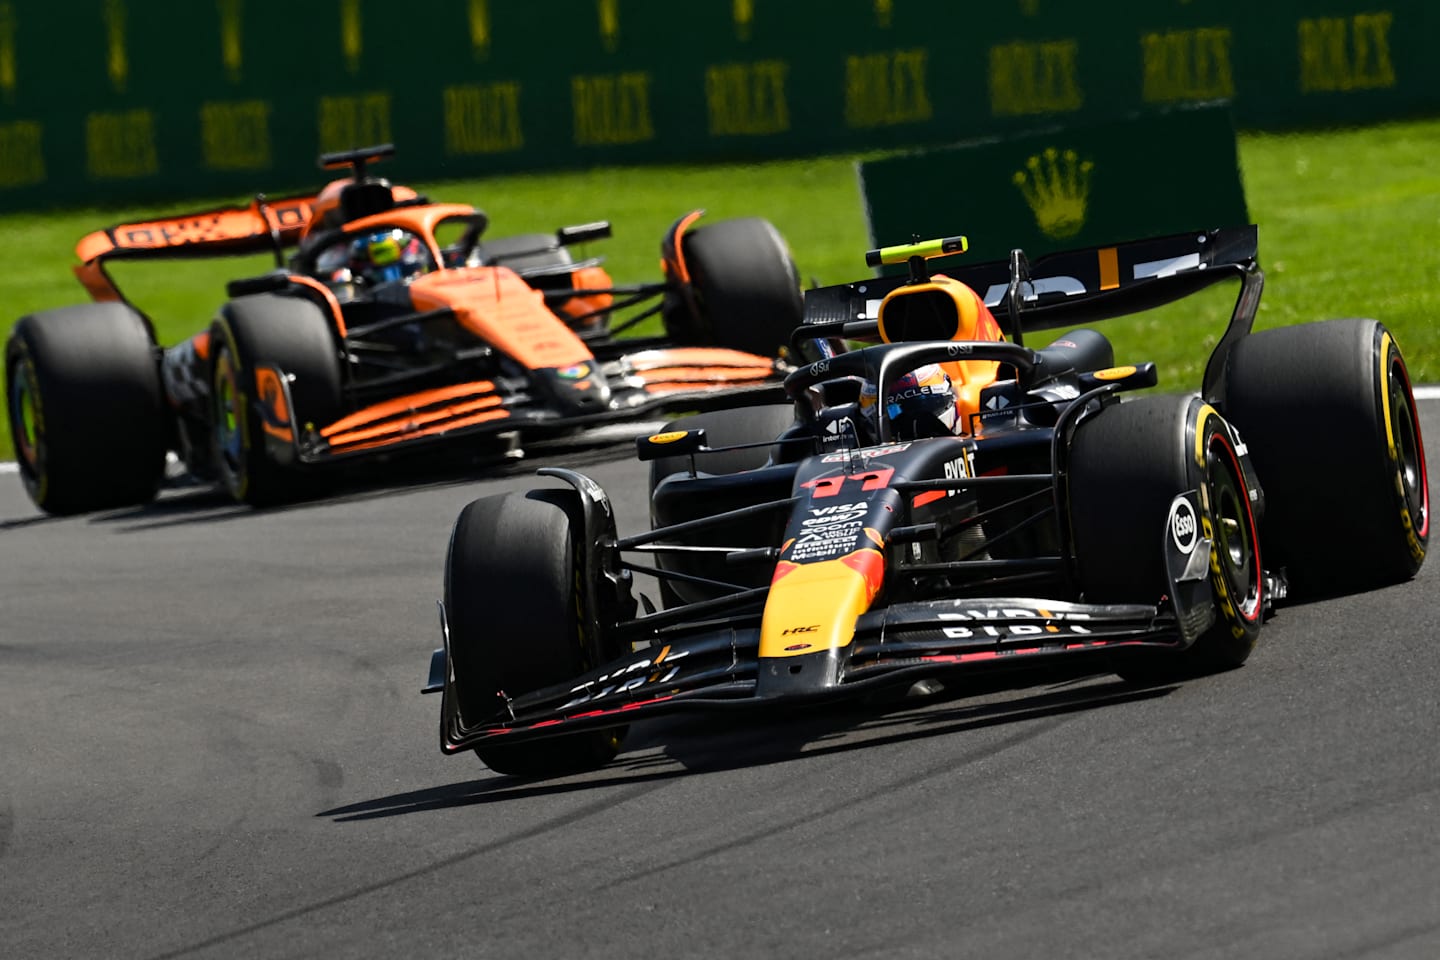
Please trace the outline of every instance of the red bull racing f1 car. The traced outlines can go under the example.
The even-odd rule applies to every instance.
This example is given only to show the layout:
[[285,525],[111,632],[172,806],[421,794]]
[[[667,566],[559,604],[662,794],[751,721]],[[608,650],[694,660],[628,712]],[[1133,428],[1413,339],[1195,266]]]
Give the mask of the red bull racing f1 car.
[[[145,502],[156,494],[169,450],[178,453],[193,476],[219,483],[240,501],[261,506],[311,492],[329,464],[498,437],[511,448],[529,436],[665,410],[676,412],[779,398],[785,366],[776,360],[802,310],[798,277],[785,244],[769,222],[748,218],[697,226],[700,210],[681,218],[662,240],[663,281],[616,287],[598,259],[576,259],[573,244],[610,236],[604,221],[563,228],[556,232],[489,239],[485,214],[468,205],[433,202],[367,173],[365,166],[394,152],[386,145],[322,157],[322,166],[353,168],[317,194],[119,226],[92,233],[79,243],[77,273],[96,303],[31,314],[18,322],[5,350],[8,410],[22,477],[36,505],[51,513],[70,513]],[[148,318],[123,298],[105,269],[110,260],[224,255],[274,251],[276,268],[263,276],[232,282],[212,324],[180,344],[161,349]],[[664,337],[616,338],[655,313],[663,319]]]
[[[931,277],[926,259],[964,249],[961,237],[872,252],[871,262],[909,263],[909,274],[807,291],[805,318],[791,344],[808,362],[786,376],[787,404],[702,413],[636,443],[650,465],[652,530],[620,537],[607,494],[579,472],[542,469],[563,485],[476,500],[459,515],[449,544],[442,619],[444,646],[433,654],[427,692],[439,692],[443,752],[475,751],[495,771],[541,776],[605,762],[616,754],[629,722],[671,711],[736,709],[838,698],[937,677],[1043,665],[1153,682],[1240,666],[1252,652],[1271,604],[1287,595],[1373,586],[1414,576],[1428,547],[1428,494],[1419,422],[1405,363],[1393,336],[1376,320],[1337,320],[1251,333],[1263,282],[1254,227],[1212,230],[1026,259],[959,267]],[[1025,333],[1099,321],[1169,303],[1224,279],[1238,280],[1238,301],[1194,395],[1123,395],[1157,383],[1153,363],[1115,365],[1109,341],[1095,329],[1073,329],[1042,350],[1024,346]],[[657,577],[659,600],[635,595],[635,573]]]

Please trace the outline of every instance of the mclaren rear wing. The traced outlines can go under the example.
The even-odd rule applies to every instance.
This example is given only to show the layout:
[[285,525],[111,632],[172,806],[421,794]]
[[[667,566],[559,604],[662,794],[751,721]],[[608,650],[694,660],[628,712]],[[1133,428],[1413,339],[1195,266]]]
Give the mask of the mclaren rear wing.
[[197,212],[120,224],[87,234],[77,245],[76,253],[81,263],[74,268],[77,277],[96,301],[123,299],[104,267],[106,261],[116,259],[163,259],[230,256],[272,251],[280,263],[284,249],[297,243],[304,226],[310,221],[316,197],[310,195],[270,200],[261,195],[247,206],[220,207]]
[[[1022,344],[1025,332],[1077,326],[1145,311],[1185,298],[1220,281],[1239,279],[1242,284],[1228,328],[1217,345],[1207,369],[1202,394],[1213,401],[1218,390],[1219,363],[1234,341],[1250,333],[1264,282],[1258,263],[1258,232],[1255,225],[1205,230],[1051,254],[1030,262],[1021,250],[1013,250],[1009,259],[975,264],[947,263],[941,272],[966,284],[981,296],[1010,340]],[[908,276],[888,276],[805,291],[804,324],[792,334],[792,344],[799,350],[805,340],[816,337],[845,337],[858,340],[875,334],[879,304],[887,293],[909,282]]]

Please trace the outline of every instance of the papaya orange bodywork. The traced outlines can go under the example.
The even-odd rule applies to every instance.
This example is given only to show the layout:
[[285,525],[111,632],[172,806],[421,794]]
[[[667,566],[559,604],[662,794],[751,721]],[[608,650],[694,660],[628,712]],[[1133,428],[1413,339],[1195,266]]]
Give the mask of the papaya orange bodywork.
[[[590,316],[587,325],[598,323],[600,319],[599,312],[607,310],[613,305],[614,299],[613,295],[608,292],[573,296],[559,304],[559,309],[573,319]],[[571,285],[576,289],[607,290],[613,286],[613,281],[605,269],[598,266],[580,268],[571,274]]]
[[410,286],[410,296],[416,309],[422,311],[447,308],[453,311],[460,325],[482,340],[502,350],[521,364],[532,369],[566,367],[594,359],[581,339],[546,306],[543,295],[513,271],[504,267],[463,267],[419,276]]
[[489,394],[495,389],[491,381],[476,381],[468,383],[423,391],[375,404],[324,427],[320,432],[322,436],[330,436],[387,418],[413,413],[429,406],[467,396]]

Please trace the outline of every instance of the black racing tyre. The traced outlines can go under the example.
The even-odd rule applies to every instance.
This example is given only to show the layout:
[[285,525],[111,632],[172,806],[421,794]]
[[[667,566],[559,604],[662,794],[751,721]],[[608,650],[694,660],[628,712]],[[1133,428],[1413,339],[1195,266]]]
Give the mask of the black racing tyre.
[[[578,495],[572,490],[542,489],[487,497],[472,502],[460,513],[453,530],[446,562],[445,604],[450,634],[450,652],[460,713],[468,725],[484,722],[500,714],[501,692],[512,697],[566,681],[593,667],[584,643],[577,585],[583,521]],[[475,748],[480,760],[496,772],[524,777],[547,777],[603,765],[617,755],[625,730],[622,726],[512,744],[487,744]]]
[[777,356],[789,343],[790,334],[803,320],[803,302],[797,269],[781,235],[766,219],[742,218],[696,227],[681,236],[681,251],[690,280],[694,310],[679,296],[668,296],[662,315],[668,335],[679,344],[721,346],[765,356]]
[[72,306],[29,315],[18,321],[7,343],[5,357],[9,427],[15,443],[19,471],[29,495],[38,507],[51,514],[70,514],[138,504],[152,501],[162,480],[172,424],[163,400],[158,351],[146,321],[128,305],[108,302]]
[[1186,490],[1199,489],[1204,535],[1214,537],[1209,568],[1217,615],[1215,624],[1177,657],[1154,655],[1117,665],[1117,673],[1130,680],[1156,681],[1239,667],[1249,657],[1259,636],[1264,605],[1264,580],[1256,521],[1244,481],[1237,449],[1219,413],[1196,397],[1150,396],[1111,406],[1079,424],[1070,453],[1068,493],[1080,585],[1086,603],[1155,603],[1169,593],[1163,544],[1173,498]]
[[275,391],[274,383],[257,380],[259,366],[275,367],[287,375],[292,407],[288,412],[292,430],[301,431],[309,424],[319,429],[338,419],[342,412],[340,359],[329,319],[320,307],[304,299],[266,293],[234,299],[223,307],[210,334],[212,436],[216,473],[233,499],[255,506],[266,506],[301,499],[321,492],[322,476],[304,471],[293,460],[293,443],[266,432],[262,406]]
[[[669,422],[663,428],[661,432],[702,429],[706,430],[706,445],[712,447],[761,442],[777,438],[796,422],[793,403],[760,405],[711,411]],[[694,462],[697,470],[714,475],[731,474],[764,466],[774,447],[766,446],[696,455]],[[692,458],[688,455],[655,458],[650,464],[648,490],[652,494],[662,479],[676,473],[689,473]]]
[[[761,442],[777,438],[795,423],[795,411],[792,403],[754,406],[711,411],[669,422],[662,431],[705,429],[707,447]],[[764,466],[775,447],[760,446],[698,455],[693,458],[697,471],[714,475],[727,475]],[[667,476],[690,472],[691,456],[662,457],[651,461],[648,487],[652,526],[657,522],[654,507],[654,491]],[[663,607],[668,609],[683,605],[684,601],[667,580],[660,579],[658,587]],[[686,566],[684,559],[661,556],[657,558],[659,567],[667,569]],[[727,540],[719,531],[712,531],[711,535]]]
[[1296,597],[1368,588],[1410,579],[1421,568],[1428,545],[1428,489],[1420,421],[1405,363],[1395,339],[1381,323],[1368,319],[1340,319],[1268,330],[1238,341],[1229,354],[1224,389],[1225,413],[1247,443],[1267,503],[1260,535],[1273,566],[1285,568]]

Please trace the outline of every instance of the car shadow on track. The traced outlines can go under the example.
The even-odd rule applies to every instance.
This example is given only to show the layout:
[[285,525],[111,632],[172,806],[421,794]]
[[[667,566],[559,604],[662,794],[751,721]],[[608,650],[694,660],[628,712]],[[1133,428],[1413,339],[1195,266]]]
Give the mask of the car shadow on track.
[[[598,445],[581,440],[568,445],[555,442],[541,446],[522,459],[502,458],[458,461],[444,460],[408,461],[377,465],[368,470],[334,477],[334,485],[323,495],[272,507],[256,508],[237,503],[212,485],[174,485],[150,504],[95,514],[90,523],[114,525],[117,532],[130,533],[187,525],[228,522],[334,505],[364,503],[430,490],[531,475],[542,466],[563,466],[575,469],[627,459],[635,454],[632,442],[611,440]],[[19,525],[51,518],[39,517],[13,522]]]
[[345,823],[470,806],[626,786],[795,761],[935,737],[956,735],[998,726],[1059,717],[1097,708],[1164,697],[1176,689],[1174,685],[1143,687],[1091,676],[1049,684],[1045,689],[1006,700],[978,704],[963,698],[1015,689],[1013,680],[1004,684],[966,685],[918,700],[899,697],[822,710],[797,708],[756,718],[733,713],[652,721],[636,726],[621,757],[598,771],[542,781],[497,775],[367,800],[321,811],[314,815]]

